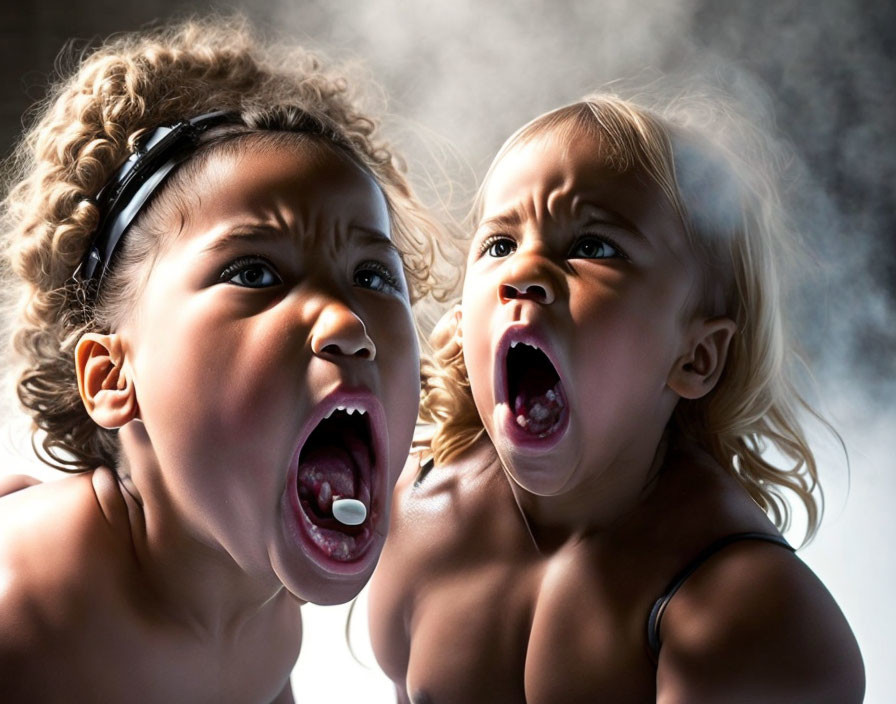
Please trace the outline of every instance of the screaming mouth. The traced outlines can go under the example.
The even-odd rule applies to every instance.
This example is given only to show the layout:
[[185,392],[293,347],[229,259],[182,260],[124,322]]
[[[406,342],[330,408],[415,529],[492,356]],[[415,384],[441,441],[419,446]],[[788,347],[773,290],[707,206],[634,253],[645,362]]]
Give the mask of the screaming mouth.
[[[314,544],[327,556],[338,561],[351,561],[364,552],[372,537],[371,489],[373,470],[376,460],[369,415],[362,409],[339,406],[318,424],[302,447],[298,460],[297,490],[305,529]],[[346,513],[346,508],[351,508],[350,515]]]
[[560,378],[552,363],[542,350],[526,342],[513,342],[509,349],[506,362],[507,366],[508,398],[516,425],[528,434],[538,438],[547,437],[557,430],[563,421],[566,402]]

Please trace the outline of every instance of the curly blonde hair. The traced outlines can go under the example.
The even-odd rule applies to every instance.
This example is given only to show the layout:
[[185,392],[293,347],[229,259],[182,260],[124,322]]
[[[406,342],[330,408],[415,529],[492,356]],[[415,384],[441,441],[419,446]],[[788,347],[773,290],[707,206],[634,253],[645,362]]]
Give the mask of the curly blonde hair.
[[[683,97],[651,109],[612,94],[599,94],[540,116],[517,131],[503,144],[482,184],[471,217],[475,223],[480,217],[482,196],[497,163],[513,148],[544,133],[559,132],[571,140],[584,135],[599,139],[602,158],[619,173],[638,167],[655,180],[681,219],[703,273],[697,307],[708,316],[725,315],[737,323],[723,374],[712,392],[697,400],[679,400],[669,425],[670,440],[686,438],[704,448],[739,481],[782,531],[789,527],[792,513],[786,492],[791,492],[806,508],[808,541],[818,528],[823,507],[816,462],[800,422],[800,413],[806,411],[839,436],[799,395],[793,377],[799,356],[786,332],[780,283],[786,262],[797,249],[796,231],[788,220],[779,195],[780,152],[770,138],[734,113],[723,98]],[[432,336],[433,353],[424,360],[421,418],[428,426],[417,442],[428,446],[437,464],[450,461],[472,446],[484,431],[471,394],[457,331],[458,319],[453,310],[444,317]],[[784,467],[768,459],[764,453],[769,446],[776,447]]]
[[[239,18],[192,20],[176,25],[114,37],[82,59],[74,72],[52,88],[7,166],[7,180],[2,209],[4,265],[13,275],[6,306],[13,347],[23,361],[17,380],[18,398],[34,420],[33,447],[43,462],[63,471],[83,471],[103,465],[115,466],[118,443],[115,432],[98,427],[85,412],[76,384],[74,348],[85,331],[111,332],[132,305],[167,237],[163,213],[183,212],[186,181],[197,171],[195,163],[225,143],[233,150],[250,138],[276,141],[282,134],[298,130],[307,114],[327,125],[333,141],[373,175],[385,194],[392,218],[393,238],[402,254],[413,301],[445,294],[434,273],[440,229],[413,195],[401,162],[378,136],[376,123],[362,111],[343,74],[324,67],[318,58],[302,49],[260,41],[244,19]],[[83,289],[73,277],[99,222],[96,196],[147,130],[214,111],[232,112],[242,124],[225,129],[227,139],[212,139],[168,180],[132,227],[96,302],[86,303]]]

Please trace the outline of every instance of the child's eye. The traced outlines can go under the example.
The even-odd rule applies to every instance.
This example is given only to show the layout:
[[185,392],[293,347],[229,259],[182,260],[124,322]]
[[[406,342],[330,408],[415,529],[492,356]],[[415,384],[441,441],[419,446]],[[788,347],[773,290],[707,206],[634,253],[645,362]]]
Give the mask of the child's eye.
[[486,239],[482,244],[480,248],[480,255],[487,254],[491,257],[498,258],[508,257],[516,248],[516,242],[512,239],[508,237],[499,235],[495,235]]
[[619,247],[611,243],[605,239],[594,236],[585,236],[576,241],[571,250],[569,256],[571,258],[595,259],[612,258],[624,258],[625,256]]
[[364,288],[376,291],[392,293],[401,293],[401,284],[397,276],[395,276],[389,268],[378,262],[372,261],[362,263],[356,270],[353,279],[355,285]]
[[254,256],[241,257],[228,265],[222,272],[220,276],[220,281],[248,288],[261,288],[279,285],[283,281],[268,261],[262,258]]

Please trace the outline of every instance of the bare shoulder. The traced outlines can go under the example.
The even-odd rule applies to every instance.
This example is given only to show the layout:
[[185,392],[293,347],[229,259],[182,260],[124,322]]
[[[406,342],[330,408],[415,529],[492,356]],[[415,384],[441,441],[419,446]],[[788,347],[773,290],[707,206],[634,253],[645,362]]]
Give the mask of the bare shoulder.
[[9,474],[0,476],[0,497],[15,493],[16,492],[42,483],[41,480],[29,475],[21,474]]
[[496,533],[487,527],[497,519],[485,512],[483,496],[495,498],[495,492],[509,490],[489,446],[484,443],[457,460],[443,465],[432,466],[421,462],[417,455],[411,456],[395,488],[389,532],[382,555],[371,583],[369,595],[370,631],[374,651],[381,668],[395,682],[403,683],[409,659],[410,633],[416,607],[435,592],[434,584],[468,573],[468,567],[487,556],[486,536],[493,538]]
[[459,489],[457,466],[451,465],[434,467],[416,454],[411,454],[395,487],[392,503],[388,536],[371,584],[371,603],[376,605],[371,618],[374,626],[379,622],[388,623],[390,632],[396,619],[394,612],[403,612],[409,603],[409,595],[420,586],[419,581],[407,577],[421,571],[420,561],[426,562],[445,551],[446,542],[453,541],[453,524],[441,523],[444,515],[458,509]]
[[744,541],[730,545],[701,566],[688,580],[671,601],[662,624],[662,639],[657,678],[658,703],[715,701],[736,702],[861,702],[864,694],[864,670],[858,646],[845,617],[824,585],[798,557],[780,546],[757,541]]
[[495,535],[498,541],[510,535],[501,536],[502,526],[509,532],[518,530],[518,519],[509,486],[490,443],[482,442],[460,457],[443,465],[421,464],[418,457],[412,456],[396,488],[392,509],[393,513],[387,548],[392,553],[400,551],[403,558],[414,560],[417,568],[423,568],[421,561],[434,568],[449,554],[461,550],[465,556],[474,556],[470,541],[478,538],[478,544],[482,544],[483,530],[488,525],[490,535]]
[[66,620],[75,616],[85,605],[80,596],[93,589],[108,571],[113,545],[110,540],[108,519],[99,508],[94,478],[89,473],[32,486],[0,498],[0,648],[6,654],[21,648],[28,649],[54,631]]

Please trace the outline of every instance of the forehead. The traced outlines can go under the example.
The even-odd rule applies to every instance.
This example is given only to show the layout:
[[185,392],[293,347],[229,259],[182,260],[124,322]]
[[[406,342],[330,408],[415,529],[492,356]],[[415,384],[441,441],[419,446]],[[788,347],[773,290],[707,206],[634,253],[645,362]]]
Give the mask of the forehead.
[[292,231],[299,235],[318,234],[325,232],[343,233],[354,227],[372,229],[390,237],[388,206],[384,194],[374,179],[346,155],[328,144],[310,139],[286,145],[250,140],[235,151],[212,154],[195,182],[191,207],[187,217],[189,227],[202,231],[240,224],[254,224]]
[[482,195],[482,219],[513,214],[520,216],[528,213],[543,217],[579,216],[584,214],[592,207],[614,212],[645,230],[674,231],[683,237],[684,233],[679,216],[660,186],[643,168],[637,166],[621,169],[615,165],[616,160],[599,136],[565,128],[555,128],[522,141],[509,149],[494,166]]

